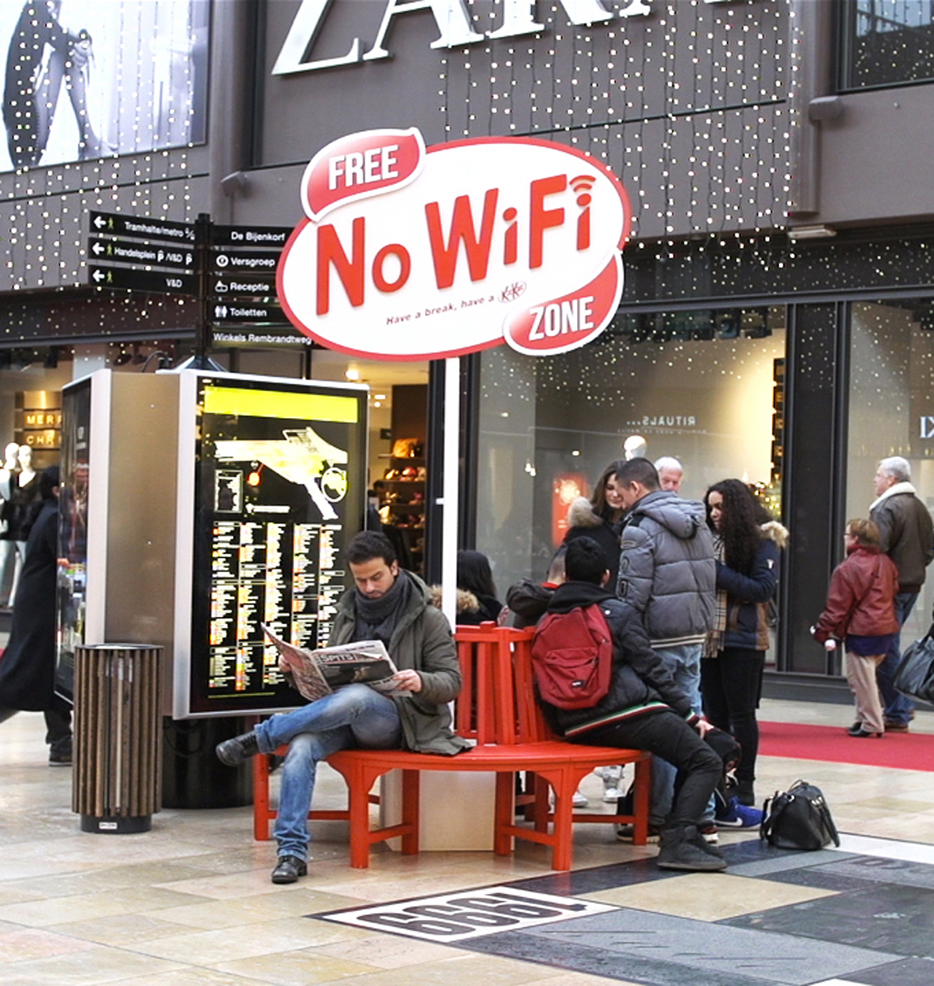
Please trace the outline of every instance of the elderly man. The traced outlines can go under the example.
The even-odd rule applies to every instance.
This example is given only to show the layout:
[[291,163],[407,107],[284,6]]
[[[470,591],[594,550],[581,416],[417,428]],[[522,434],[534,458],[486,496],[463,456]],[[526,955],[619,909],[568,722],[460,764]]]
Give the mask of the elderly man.
[[[877,498],[870,507],[870,519],[878,526],[881,537],[881,548],[895,564],[899,577],[899,589],[895,599],[896,617],[900,627],[905,623],[914,606],[926,577],[926,569],[934,557],[934,524],[927,508],[918,497],[911,482],[910,465],[904,457],[894,456],[880,460],[874,479],[874,485]],[[896,636],[890,649],[877,669],[877,679],[884,708],[884,722],[886,731],[908,732],[912,702],[894,689],[893,681],[901,657],[898,636]]]
[[681,495],[681,485],[683,477],[683,466],[677,458],[670,456],[662,456],[654,464],[658,473],[661,490],[666,490]]
[[272,873],[273,884],[291,883],[307,874],[308,818],[318,762],[338,750],[351,747],[382,749],[402,748],[416,752],[455,755],[469,745],[451,731],[451,716],[447,704],[456,698],[462,686],[455,647],[446,617],[432,605],[429,588],[415,575],[400,569],[391,543],[384,535],[366,530],[353,538],[346,555],[355,584],[341,597],[330,640],[332,645],[375,639],[382,640],[398,668],[397,685],[404,694],[382,695],[364,684],[350,684],[312,703],[261,722],[250,732],[218,744],[216,751],[220,761],[232,766],[254,755],[271,753],[284,743],[290,746],[282,770],[279,810],[273,832],[278,844],[278,862]]

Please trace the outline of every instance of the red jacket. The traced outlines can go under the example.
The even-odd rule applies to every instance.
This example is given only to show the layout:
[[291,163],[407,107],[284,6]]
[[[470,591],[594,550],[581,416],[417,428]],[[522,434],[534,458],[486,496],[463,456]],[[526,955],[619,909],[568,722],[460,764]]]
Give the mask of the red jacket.
[[831,637],[842,640],[847,634],[862,636],[875,636],[896,633],[900,629],[895,615],[894,598],[898,591],[898,571],[889,557],[876,549],[856,544],[850,550],[848,556],[833,572],[825,608],[815,628],[814,636],[820,643]]

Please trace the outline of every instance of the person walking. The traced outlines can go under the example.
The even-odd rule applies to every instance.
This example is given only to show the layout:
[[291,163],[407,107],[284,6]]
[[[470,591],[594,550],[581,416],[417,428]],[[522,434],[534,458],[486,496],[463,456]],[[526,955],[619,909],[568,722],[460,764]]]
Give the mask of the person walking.
[[[890,557],[898,570],[899,588],[895,600],[896,615],[900,630],[911,614],[926,578],[926,569],[934,558],[934,525],[927,507],[919,499],[911,482],[910,464],[903,457],[895,456],[880,460],[874,479],[874,486],[877,498],[870,506],[870,518],[879,528],[881,550]],[[895,636],[876,672],[884,709],[884,729],[907,733],[914,703],[895,689],[894,680],[900,659],[900,638]]]
[[72,764],[71,704],[55,692],[56,640],[56,597],[58,524],[59,518],[59,468],[52,465],[39,474],[38,483],[41,506],[29,533],[21,577],[14,603],[10,639],[0,661],[0,723],[20,711],[43,711],[47,728],[46,743],[50,746],[49,762],[50,766],[66,766]]
[[728,479],[710,486],[705,496],[708,523],[715,536],[716,574],[716,621],[706,640],[701,668],[701,690],[705,715],[713,725],[731,733],[742,746],[742,756],[735,774],[737,782],[736,796],[742,805],[755,805],[754,784],[759,735],[756,713],[760,694],[765,655],[769,642],[768,603],[775,597],[778,585],[780,552],[787,542],[789,532],[761,506],[745,483],[738,479]]
[[898,589],[898,572],[893,562],[880,549],[881,536],[877,525],[867,519],[854,519],[847,523],[844,535],[846,558],[832,573],[825,608],[812,631],[815,639],[831,651],[836,649],[837,641],[845,640],[847,677],[856,704],[856,721],[846,732],[853,738],[882,737],[884,730],[884,720],[875,670],[883,660],[900,629],[894,603]]

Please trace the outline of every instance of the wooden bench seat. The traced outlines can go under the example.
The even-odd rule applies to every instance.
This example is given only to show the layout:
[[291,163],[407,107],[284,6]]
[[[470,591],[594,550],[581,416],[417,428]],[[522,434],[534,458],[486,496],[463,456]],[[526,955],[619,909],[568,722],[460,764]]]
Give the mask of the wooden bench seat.
[[[348,809],[325,811],[311,810],[310,819],[347,819],[350,824],[350,865],[367,868],[371,844],[400,836],[404,855],[419,852],[419,772],[423,770],[496,772],[494,852],[509,855],[514,837],[552,846],[552,867],[556,870],[571,869],[573,852],[572,830],[574,822],[633,823],[635,845],[647,843],[650,773],[650,758],[648,752],[573,744],[553,736],[534,697],[531,663],[532,630],[517,630],[486,624],[480,627],[457,627],[455,636],[464,685],[456,709],[456,731],[478,745],[454,758],[394,750],[339,750],[327,762],[344,777],[348,787]],[[635,765],[634,809],[632,815],[573,812],[572,797],[584,777],[596,767],[630,763]],[[394,769],[402,770],[402,816],[401,823],[370,830],[370,805],[379,801],[370,792],[380,777]],[[254,837],[260,841],[269,839],[269,822],[277,813],[270,807],[268,758],[254,757]],[[525,824],[516,821],[515,777],[520,771],[532,775],[531,793],[526,797]],[[555,810],[549,810],[548,789],[554,792]]]

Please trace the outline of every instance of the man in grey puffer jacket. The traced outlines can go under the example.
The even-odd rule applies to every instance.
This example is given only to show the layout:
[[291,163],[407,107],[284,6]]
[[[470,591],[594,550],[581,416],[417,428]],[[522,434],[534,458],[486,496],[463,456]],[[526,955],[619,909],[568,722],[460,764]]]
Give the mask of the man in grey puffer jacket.
[[[661,490],[658,474],[653,464],[643,457],[627,461],[615,476],[627,511],[621,536],[621,548],[617,596],[639,615],[654,651],[696,708],[701,708],[700,685],[700,664],[705,636],[714,623],[716,569],[711,531],[708,527],[703,503],[683,499],[674,492]],[[654,757],[651,808],[651,823],[659,827],[670,810],[676,772],[669,763]]]

